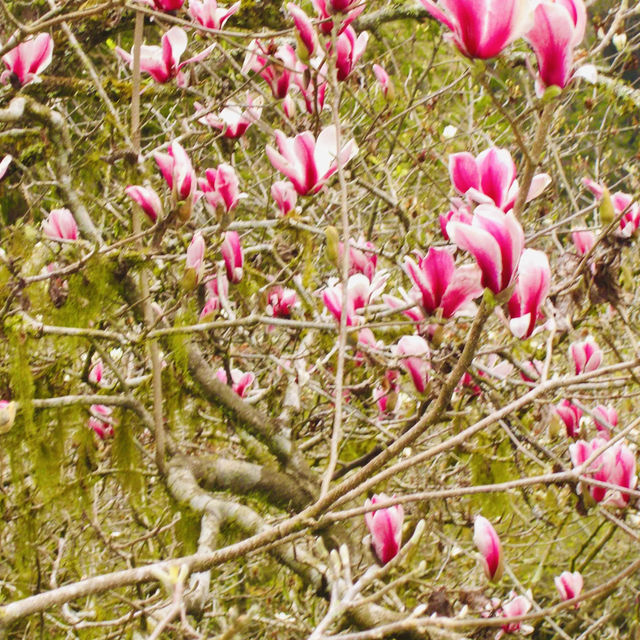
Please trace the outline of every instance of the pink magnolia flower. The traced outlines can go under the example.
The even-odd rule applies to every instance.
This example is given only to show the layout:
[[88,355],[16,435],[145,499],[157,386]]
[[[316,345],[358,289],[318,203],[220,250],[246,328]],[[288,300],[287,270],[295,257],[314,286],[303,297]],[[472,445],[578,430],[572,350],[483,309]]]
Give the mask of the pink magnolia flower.
[[603,357],[602,351],[593,338],[589,336],[583,341],[577,341],[572,343],[569,347],[569,355],[573,361],[575,366],[575,374],[577,375],[581,373],[593,371],[601,365]]
[[140,206],[146,215],[150,218],[152,222],[156,222],[158,217],[162,217],[163,209],[161,201],[158,195],[152,188],[136,185],[132,185],[125,188],[125,193],[135,202]]
[[551,273],[548,258],[544,252],[532,249],[525,249],[521,256],[515,288],[514,292],[508,303],[508,308],[510,319],[509,325],[512,332],[517,338],[527,338],[532,335],[538,318],[541,314],[540,310],[549,292]]
[[580,420],[583,414],[583,413],[578,407],[574,405],[568,400],[564,399],[559,404],[554,407],[556,413],[565,425],[567,436],[573,438],[577,438],[580,434]]
[[579,596],[583,587],[583,576],[577,571],[572,573],[568,571],[564,571],[561,575],[554,578],[555,585],[563,601],[570,600]]
[[[640,225],[640,204],[634,200],[632,196],[626,193],[618,191],[610,195],[613,206],[615,215],[619,216],[625,212],[620,221],[620,227],[617,231],[617,235],[624,238],[631,237],[637,230]],[[596,197],[600,201],[605,191],[606,187],[588,178],[584,178],[583,183]]]
[[[353,275],[356,273],[360,273],[364,275],[372,282],[375,274],[377,262],[377,256],[375,246],[372,242],[366,240],[362,235],[358,240],[350,239],[349,254],[349,275]],[[339,257],[342,261],[344,254],[344,242],[339,242],[338,247]]]
[[535,382],[539,380],[543,370],[543,362],[536,359],[523,361],[520,368],[520,378],[526,382]]
[[293,19],[299,40],[305,50],[298,55],[302,59],[307,59],[313,56],[318,44],[318,38],[311,19],[300,7],[293,3],[288,3],[286,6],[287,10]]
[[150,6],[154,9],[158,11],[171,12],[176,11],[181,8],[184,3],[184,0],[136,0]]
[[[597,457],[584,473],[595,480],[628,489],[634,489],[637,483],[635,454],[623,443],[618,441]],[[575,468],[579,467],[596,451],[607,445],[607,439],[597,437],[589,442],[580,440],[569,446],[571,460]],[[627,493],[594,485],[589,485],[589,493],[595,502],[607,502],[624,509],[629,502],[631,496]]]
[[389,295],[383,295],[383,302],[391,309],[401,309],[403,314],[412,320],[419,326],[423,323],[426,318],[425,313],[421,305],[421,294],[418,289],[413,288],[408,292],[399,287],[398,291],[402,297],[401,298]]
[[592,410],[595,425],[598,432],[598,436],[606,440],[609,440],[611,436],[610,429],[617,426],[618,422],[618,414],[615,408],[611,406],[599,405]]
[[90,370],[88,374],[88,381],[93,384],[98,384],[101,382],[103,375],[103,364],[101,360],[102,359],[98,359],[94,365]]
[[373,64],[373,71],[380,86],[383,94],[385,98],[390,98],[393,92],[393,87],[389,75],[385,69],[381,66],[377,64]]
[[224,261],[228,280],[233,283],[238,283],[242,279],[243,273],[243,253],[238,233],[234,231],[226,231],[221,247],[221,251]]
[[439,215],[439,221],[442,235],[446,241],[450,241],[446,228],[448,224],[451,220],[456,220],[467,224],[471,224],[473,219],[473,215],[467,206],[463,202],[460,198],[453,198],[452,208],[445,214]]
[[[372,298],[378,295],[384,286],[386,279],[385,274],[380,274],[371,281],[363,274],[357,273],[350,276],[347,282],[347,296],[346,323],[348,327],[360,324],[363,319],[359,312],[367,306]],[[342,315],[342,284],[331,278],[329,283],[321,293],[324,304],[339,323]]]
[[510,286],[517,271],[524,244],[524,231],[512,212],[506,214],[495,206],[484,204],[475,209],[471,224],[454,219],[447,224],[447,232],[452,241],[462,249],[470,252],[474,257],[482,273],[482,285],[497,294]]
[[[220,130],[225,137],[233,139],[239,138],[243,136],[251,124],[259,120],[262,112],[262,100],[256,99],[247,93],[246,108],[242,105],[235,105],[227,106],[218,114],[208,113],[199,118],[199,122],[210,127]],[[197,112],[206,110],[200,102],[194,102],[194,107]]]
[[[307,113],[312,114],[320,113],[324,107],[326,90],[328,83],[328,68],[326,64],[324,56],[319,56],[310,60],[308,66],[298,60],[296,67],[296,72],[293,78],[294,82],[300,93],[304,101]],[[291,118],[293,114],[287,116]]]
[[318,136],[317,141],[310,131],[306,131],[291,138],[286,137],[281,131],[276,131],[276,140],[279,151],[267,144],[266,151],[268,157],[274,167],[290,179],[299,195],[306,195],[318,192],[326,182],[338,169],[338,158],[343,167],[354,157],[359,149],[353,139],[343,143],[342,147],[338,152],[336,146],[336,127],[332,125],[323,129]]
[[[510,599],[502,605],[501,613],[502,617],[507,618],[526,615],[531,607],[531,603],[529,599],[522,595],[517,595],[512,591],[510,595]],[[503,635],[517,632],[523,635],[529,635],[534,631],[534,627],[520,622],[513,622],[503,625],[501,629],[496,635],[496,640],[500,640]]]
[[227,20],[240,8],[241,3],[237,2],[228,8],[223,7],[218,5],[216,0],[189,0],[189,6],[188,11],[189,15],[201,25],[206,28],[218,30],[222,29]]
[[[546,87],[553,86],[564,88],[574,76],[574,68],[573,53],[584,37],[587,14],[583,0],[543,0],[535,6],[533,27],[524,35],[535,53],[538,63],[538,75],[536,81],[537,94],[541,95]],[[578,74],[588,77],[592,76],[592,67],[581,69]]]
[[405,257],[404,264],[405,271],[421,294],[422,306],[427,314],[433,314],[440,308],[444,318],[451,318],[455,312],[475,298],[482,294],[481,275],[480,271],[476,265],[461,266],[456,268],[454,258],[447,249],[431,247],[424,258],[417,254],[418,264],[412,257]]
[[212,318],[216,312],[223,308],[228,300],[228,293],[229,283],[225,273],[218,273],[216,277],[206,282],[205,287],[207,299],[199,317],[200,322],[206,321]]
[[199,282],[202,277],[204,269],[204,257],[206,248],[204,239],[200,231],[196,231],[193,236],[186,253],[186,263],[185,265],[186,273],[190,275],[194,280],[194,286]]
[[503,554],[500,540],[494,528],[488,520],[482,516],[476,516],[474,523],[474,533],[473,540],[480,553],[482,563],[486,577],[491,581],[499,581],[503,572]]
[[409,336],[403,336],[398,342],[395,349],[395,354],[399,359],[400,364],[410,375],[417,392],[423,394],[426,390],[428,381],[429,359],[430,352],[428,344],[425,339],[420,336],[414,335]]
[[[402,527],[404,512],[402,505],[396,505],[365,513],[365,522],[371,535],[373,547],[378,558],[382,564],[386,564],[397,555],[401,545]],[[378,494],[365,501],[365,507],[369,507],[388,499],[385,494]]]
[[197,184],[196,175],[188,155],[180,143],[175,141],[169,145],[167,153],[155,152],[154,157],[161,172],[169,187],[178,201],[191,201],[195,194]]
[[587,230],[583,230],[581,231],[574,231],[571,235],[573,243],[579,255],[584,256],[592,249],[595,244],[596,238],[594,232]]
[[283,99],[287,94],[295,70],[297,59],[294,49],[288,44],[281,45],[276,49],[271,45],[266,47],[258,40],[253,40],[249,45],[242,69],[243,74],[253,71],[257,73],[269,84],[274,98]]
[[398,383],[399,375],[399,371],[392,369],[385,371],[385,375],[381,383],[376,386],[373,391],[373,399],[376,403],[379,411],[380,417],[392,412],[397,408],[398,394],[400,388]]
[[111,417],[112,413],[112,408],[101,404],[93,404],[90,408],[92,415],[89,419],[89,425],[100,439],[103,440],[114,435],[114,431]]
[[297,109],[296,103],[289,92],[285,97],[282,102],[283,111],[287,118],[294,119]]
[[267,295],[267,301],[266,312],[269,316],[281,318],[290,318],[294,307],[298,304],[297,297],[295,290],[278,285],[271,288]]
[[297,200],[297,194],[291,182],[287,180],[275,181],[271,188],[271,195],[273,199],[278,206],[282,216],[286,216],[291,211],[295,208]]
[[[164,84],[176,76],[178,85],[183,87],[187,85],[187,79],[181,70],[185,65],[205,59],[215,47],[215,43],[209,46],[199,54],[180,63],[180,58],[186,49],[188,41],[186,32],[181,28],[176,26],[168,30],[161,38],[161,46],[153,45],[142,45],[140,53],[140,67],[142,71],[151,75],[156,82]],[[132,69],[133,65],[133,49],[130,54],[116,46],[116,52]]]
[[462,54],[470,58],[488,59],[497,56],[509,45],[525,33],[531,24],[533,4],[526,0],[420,0],[428,13],[450,29],[452,33],[448,36]]
[[54,209],[49,213],[47,218],[43,223],[43,231],[48,238],[59,241],[67,240],[72,241],[78,239],[78,227],[70,210],[64,208]]
[[349,25],[338,37],[336,47],[336,56],[337,78],[340,81],[345,80],[355,67],[365,50],[367,45],[369,34],[364,32],[357,36],[355,30]]
[[311,0],[313,6],[321,20],[319,27],[324,35],[331,35],[334,20],[338,20],[340,25],[339,32],[341,32],[349,26],[365,9],[365,2],[362,0]]
[[[519,186],[516,177],[516,167],[511,155],[508,150],[495,147],[490,147],[475,157],[469,152],[456,153],[449,156],[449,170],[452,184],[459,193],[480,204],[492,204],[506,212],[512,208],[518,196]],[[534,176],[527,197],[527,203],[539,196],[552,180],[548,174],[542,173]]]
[[234,169],[230,164],[222,163],[215,169],[207,169],[205,172],[206,179],[199,179],[199,185],[208,204],[215,210],[219,208],[226,212],[233,210],[237,205],[240,197],[239,186],[239,181]]
[[42,33],[26,40],[3,55],[2,60],[7,68],[0,76],[0,81],[4,84],[10,83],[24,86],[30,82],[38,80],[38,75],[52,62],[53,38],[48,33]]
[[[231,387],[236,394],[242,398],[244,398],[248,389],[253,383],[255,379],[255,375],[250,372],[243,373],[241,370],[235,368],[230,370],[232,381]],[[221,367],[217,370],[216,375],[219,380],[224,384],[228,384],[228,378],[225,369]]]
[[0,162],[0,179],[2,179],[6,173],[11,162],[13,158],[11,155],[6,155]]

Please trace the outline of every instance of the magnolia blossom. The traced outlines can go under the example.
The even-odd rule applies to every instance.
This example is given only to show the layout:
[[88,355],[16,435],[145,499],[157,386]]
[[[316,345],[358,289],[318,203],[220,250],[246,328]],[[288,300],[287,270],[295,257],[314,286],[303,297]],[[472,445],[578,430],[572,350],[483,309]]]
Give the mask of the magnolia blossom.
[[387,295],[383,295],[383,302],[391,309],[401,309],[404,315],[417,323],[418,327],[422,324],[426,317],[425,313],[421,305],[421,294],[418,289],[413,288],[408,292],[402,288],[398,288],[398,292],[401,296],[400,298],[395,296]]
[[573,360],[575,368],[575,374],[577,375],[581,373],[593,371],[601,365],[603,357],[602,351],[593,338],[589,336],[583,341],[577,341],[572,343],[569,347],[569,357]]
[[587,230],[583,230],[579,231],[573,231],[571,235],[573,243],[579,255],[584,256],[592,249],[595,244],[596,238],[595,234],[591,231]]
[[103,440],[114,435],[114,431],[111,417],[112,413],[112,408],[101,404],[93,404],[90,408],[92,415],[89,419],[89,425],[100,439]]
[[184,0],[137,0],[149,5],[156,10],[159,11],[171,12],[176,11],[181,8],[184,3]]
[[[253,383],[255,380],[255,375],[250,372],[243,373],[241,370],[234,368],[230,370],[232,382],[231,387],[236,394],[242,398],[244,398],[248,389]],[[228,377],[225,369],[221,367],[216,372],[217,379],[224,384],[228,384]]]
[[583,40],[586,25],[587,13],[583,0],[542,0],[535,5],[533,26],[525,35],[536,56],[538,64],[538,74],[536,82],[537,93],[541,95],[546,87],[553,86],[564,88],[576,74],[593,80],[595,68],[591,66],[582,67],[574,75],[574,50]]
[[189,278],[193,280],[195,285],[201,280],[204,269],[204,257],[206,248],[204,239],[200,231],[196,231],[193,236],[186,253],[186,261],[185,268]]
[[365,9],[365,2],[362,0],[310,0],[313,6],[321,20],[319,27],[323,34],[330,35],[333,28],[334,20],[339,21],[339,33],[347,28]]
[[286,6],[287,10],[293,19],[297,32],[300,44],[304,47],[304,51],[300,52],[298,48],[300,58],[308,59],[313,56],[318,44],[318,38],[311,19],[299,6],[289,2]]
[[206,282],[205,287],[207,299],[199,317],[201,322],[211,319],[217,311],[221,310],[226,304],[228,300],[228,293],[229,283],[225,273],[218,273],[216,277]]
[[520,376],[523,381],[531,383],[535,382],[539,380],[544,367],[544,363],[536,359],[523,361],[520,367]]
[[6,173],[11,162],[13,158],[11,155],[6,155],[0,162],[0,179],[2,179]]
[[381,382],[373,389],[373,399],[376,403],[379,411],[380,416],[384,416],[389,413],[393,412],[398,406],[398,395],[400,388],[398,382],[400,373],[396,370],[390,369],[386,371]]
[[[349,275],[353,275],[356,273],[363,273],[371,282],[375,274],[377,262],[377,257],[375,245],[372,242],[366,241],[362,235],[357,241],[350,239],[349,245]],[[344,255],[344,243],[339,242],[338,249],[340,260],[342,260]]]
[[295,208],[297,200],[297,193],[292,183],[287,180],[275,181],[271,188],[271,195],[273,199],[278,206],[282,216],[285,216]]
[[207,169],[205,172],[206,179],[200,179],[198,183],[208,204],[215,210],[219,208],[226,212],[233,210],[237,205],[240,197],[238,177],[233,167],[227,163],[222,163],[215,169]]
[[395,355],[398,357],[400,364],[410,375],[415,388],[418,393],[425,393],[428,381],[429,359],[430,352],[428,344],[425,339],[420,336],[413,335],[411,336],[403,336],[398,342],[395,348]]
[[159,152],[154,152],[154,157],[161,172],[168,185],[175,197],[179,201],[191,201],[195,194],[197,184],[196,175],[188,155],[180,143],[174,140],[168,147],[167,153]]
[[310,131],[306,131],[291,138],[287,137],[280,131],[276,131],[276,140],[279,151],[267,144],[266,151],[268,157],[274,167],[290,179],[299,195],[306,195],[318,192],[329,178],[338,170],[338,161],[343,167],[357,154],[358,148],[353,138],[343,143],[338,153],[335,126],[331,125],[323,129],[316,139]]
[[[324,108],[326,89],[328,85],[328,69],[325,56],[321,55],[311,59],[307,65],[299,61],[296,64],[296,72],[293,78],[295,85],[298,89],[304,101],[307,113],[312,114],[320,113]],[[288,117],[293,117],[293,114],[287,113]]]
[[34,37],[27,39],[3,55],[2,60],[7,68],[0,76],[0,81],[4,84],[10,83],[22,86],[37,80],[39,75],[52,61],[53,43],[52,37],[46,33],[41,33]]
[[611,406],[599,405],[592,410],[592,415],[596,428],[598,432],[598,436],[606,440],[609,440],[611,436],[610,429],[616,427],[618,423],[618,414],[615,408]]
[[[592,462],[588,469],[584,473],[595,480],[628,489],[634,489],[637,482],[635,454],[622,442],[618,442],[610,446]],[[608,445],[608,441],[600,436],[589,442],[580,440],[573,444],[569,448],[572,463],[575,468],[579,467],[597,451]],[[594,501],[610,503],[621,508],[626,507],[630,499],[630,495],[622,491],[618,491],[595,485],[588,485],[589,492]]]
[[243,253],[238,233],[234,231],[226,231],[221,247],[221,252],[223,257],[228,280],[233,283],[238,283],[242,279],[243,273]]
[[462,249],[470,252],[474,257],[482,273],[482,285],[497,294],[510,286],[517,271],[524,244],[524,231],[512,212],[506,214],[495,206],[484,204],[475,209],[471,225],[453,218],[447,225],[447,232],[452,241]]
[[355,67],[357,63],[362,56],[366,48],[369,36],[367,32],[362,33],[356,37],[356,32],[350,25],[338,36],[336,46],[336,59],[337,79],[341,81],[345,80]]
[[[401,546],[402,530],[404,511],[402,505],[396,505],[389,507],[365,513],[365,521],[371,535],[373,547],[377,556],[381,563],[385,564],[396,556]],[[373,506],[377,503],[388,499],[385,494],[378,494],[365,501],[365,508]]]
[[561,575],[554,578],[555,585],[563,601],[570,600],[579,596],[583,587],[583,576],[577,571],[572,573],[568,571],[564,571]]
[[103,375],[103,364],[101,359],[98,359],[90,370],[88,374],[88,381],[93,384],[98,384],[101,382]]
[[531,24],[534,3],[524,0],[420,0],[428,13],[450,29],[452,33],[448,36],[462,54],[470,58],[488,59],[499,55],[504,49],[527,31]]
[[158,217],[162,217],[163,209],[161,201],[158,195],[152,188],[136,185],[132,185],[125,188],[125,193],[135,202],[140,206],[146,215],[150,218],[152,222],[156,222]]
[[290,317],[294,307],[298,304],[297,297],[295,290],[277,285],[271,288],[267,295],[267,300],[266,313],[270,316],[280,318],[288,318]]
[[474,523],[474,533],[473,540],[480,553],[481,559],[485,574],[490,581],[499,581],[503,572],[503,554],[500,540],[495,530],[489,521],[482,516],[476,516]]
[[[452,183],[457,191],[471,200],[480,204],[492,204],[506,212],[512,208],[518,196],[519,186],[516,176],[517,172],[515,164],[508,150],[495,147],[490,147],[475,157],[469,152],[456,153],[449,156],[449,171]],[[538,197],[551,182],[549,174],[541,173],[534,176],[526,198],[527,202]]]
[[[359,312],[369,304],[370,300],[380,293],[386,282],[386,273],[377,274],[371,282],[364,274],[357,273],[349,277],[347,282],[346,321],[347,326],[359,325],[363,319]],[[342,284],[332,278],[321,294],[325,306],[338,322],[341,322],[342,310]]]
[[[180,63],[180,58],[186,49],[188,41],[186,32],[181,28],[176,26],[168,30],[161,38],[161,46],[153,45],[142,45],[140,51],[140,70],[152,76],[157,83],[165,83],[176,77],[179,86],[183,87],[187,85],[187,79],[181,70],[187,64],[200,61],[206,58],[214,48],[215,44],[209,46],[199,54]],[[116,46],[116,53],[133,69],[133,48],[130,54]]]
[[605,186],[588,178],[584,178],[583,183],[596,197],[599,201],[606,193],[611,200],[616,217],[622,215],[617,235],[624,238],[631,237],[637,230],[640,225],[640,204],[634,200],[631,195],[620,191],[610,194]]
[[189,0],[189,5],[188,12],[192,18],[204,27],[217,30],[222,29],[227,20],[240,8],[241,2],[234,3],[231,7],[227,8],[218,5],[216,0]]
[[517,338],[527,338],[532,335],[543,304],[549,292],[551,273],[548,258],[544,252],[532,249],[525,249],[521,256],[514,293],[508,303],[508,308],[510,319],[509,325],[512,332]]
[[377,64],[373,64],[372,68],[378,82],[381,88],[383,94],[385,98],[391,98],[393,93],[393,87],[388,73],[384,68]]
[[454,258],[447,249],[443,249],[431,247],[424,258],[417,254],[418,264],[412,257],[405,257],[404,266],[405,271],[421,294],[422,307],[427,314],[433,314],[440,309],[444,318],[449,318],[463,306],[468,304],[472,299],[482,294],[481,275],[480,271],[476,265],[467,265],[456,268]]
[[[259,120],[262,112],[262,100],[254,98],[247,93],[246,108],[242,105],[235,105],[227,106],[221,110],[219,114],[207,113],[200,118],[198,122],[211,127],[220,130],[225,137],[232,139],[239,138],[243,136],[251,124]],[[194,102],[194,107],[196,112],[205,111],[205,107],[200,102]]]
[[269,84],[274,98],[283,99],[287,94],[296,65],[297,59],[294,49],[289,44],[283,44],[273,51],[270,46],[266,47],[258,40],[253,40],[249,45],[242,69],[243,74],[253,71],[257,73]]
[[580,434],[580,420],[583,414],[583,412],[576,406],[566,399],[564,399],[559,404],[554,407],[555,412],[565,425],[567,436],[573,438],[577,438]]
[[51,210],[47,218],[43,223],[43,231],[48,238],[59,241],[67,240],[72,241],[78,239],[78,228],[71,211],[65,208]]
[[[525,615],[531,607],[530,597],[528,598],[522,595],[517,595],[512,591],[510,594],[510,599],[503,604],[501,610],[502,617],[507,618],[521,616]],[[534,631],[534,627],[520,622],[513,622],[503,625],[501,629],[496,635],[496,640],[500,640],[504,634],[517,632],[522,635],[529,635]]]

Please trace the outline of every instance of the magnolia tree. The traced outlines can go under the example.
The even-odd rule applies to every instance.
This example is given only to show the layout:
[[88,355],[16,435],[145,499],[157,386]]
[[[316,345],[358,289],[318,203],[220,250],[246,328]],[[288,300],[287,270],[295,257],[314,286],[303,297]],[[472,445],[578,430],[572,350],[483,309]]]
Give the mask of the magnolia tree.
[[0,531],[0,627],[9,638],[292,638],[360,640],[383,638],[497,638],[535,633],[537,638],[637,637],[638,507],[636,456],[640,428],[634,409],[640,374],[637,277],[640,207],[634,139],[640,98],[633,85],[638,9],[621,0],[423,0],[419,5],[353,0],[217,5],[216,0],[21,2],[2,2],[0,118],[1,306],[0,430],[3,525]]

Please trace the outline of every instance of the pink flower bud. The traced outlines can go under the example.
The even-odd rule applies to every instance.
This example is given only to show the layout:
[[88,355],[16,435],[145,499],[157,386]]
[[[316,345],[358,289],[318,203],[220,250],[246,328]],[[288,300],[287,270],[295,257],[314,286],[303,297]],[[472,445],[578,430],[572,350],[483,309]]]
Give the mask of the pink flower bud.
[[125,188],[125,193],[135,202],[140,206],[146,215],[150,218],[152,222],[156,222],[157,218],[162,216],[163,209],[161,201],[158,195],[152,188],[142,186],[132,185]]
[[218,30],[222,29],[225,23],[240,7],[241,2],[237,2],[227,9],[217,4],[216,0],[190,0],[188,11],[189,15],[200,24],[206,28]]
[[297,201],[297,194],[291,182],[287,180],[275,181],[271,188],[271,196],[279,208],[282,216],[286,216],[289,212],[293,210]]
[[234,231],[229,231],[225,233],[222,245],[221,250],[225,265],[228,280],[233,283],[239,283],[243,276],[243,253],[238,233]]
[[[529,599],[522,595],[517,595],[512,591],[510,595],[511,599],[505,602],[502,606],[501,616],[505,618],[516,617],[526,615],[531,607],[531,603]],[[503,634],[518,632],[523,635],[527,635],[532,633],[534,629],[532,626],[519,622],[513,622],[503,625],[501,629],[496,636],[496,640],[500,640]]]
[[599,437],[609,440],[611,436],[610,429],[617,426],[618,422],[618,415],[616,410],[614,407],[602,405],[598,405],[593,410],[593,418]]
[[271,288],[267,295],[267,299],[266,314],[273,317],[286,318],[290,317],[294,307],[297,305],[297,294],[293,289],[285,288],[279,285]]
[[499,581],[503,572],[503,554],[500,540],[494,528],[488,520],[482,516],[476,516],[474,524],[474,533],[473,540],[481,555],[481,559],[486,576],[491,581]]
[[577,438],[580,434],[580,420],[582,416],[582,411],[568,400],[564,399],[559,404],[555,406],[555,412],[561,419],[565,425],[567,434],[568,437]]
[[587,230],[583,230],[581,231],[575,231],[571,234],[574,245],[579,255],[583,256],[591,250],[595,244],[596,238],[594,232]]
[[77,225],[71,211],[65,208],[52,210],[43,224],[43,231],[48,238],[59,241],[66,240],[72,241],[77,239],[78,235],[78,230]]
[[199,179],[199,185],[203,192],[205,198],[214,210],[220,209],[226,212],[233,210],[238,204],[240,194],[239,189],[239,181],[233,166],[222,162],[216,169],[207,169],[205,173],[206,179]]
[[414,385],[418,393],[425,393],[428,381],[429,359],[429,346],[425,339],[420,336],[413,335],[411,336],[403,336],[399,341],[395,349],[395,354],[399,359],[402,366],[410,375]]
[[[401,545],[402,531],[402,524],[404,516],[404,511],[402,505],[397,505],[365,513],[365,522],[371,534],[373,547],[377,556],[381,563],[385,564],[397,555]],[[379,494],[365,501],[365,507],[370,507],[381,501],[387,500],[387,495]]]
[[576,375],[585,372],[590,372],[595,370],[601,365],[603,357],[603,352],[592,337],[588,336],[584,341],[578,341],[571,344],[569,348],[569,355],[574,362]]
[[98,359],[95,364],[90,370],[88,376],[88,381],[93,384],[98,384],[101,382],[103,375],[103,365],[101,359]]
[[197,186],[196,175],[188,155],[182,146],[179,142],[174,141],[169,145],[167,153],[158,152],[154,153],[154,157],[159,168],[169,187],[175,195],[177,201],[188,201],[192,200]]
[[89,425],[100,439],[103,440],[108,437],[112,437],[114,433],[111,417],[112,413],[112,408],[101,404],[93,404],[90,408],[92,415],[89,420]]
[[393,92],[393,88],[391,84],[390,78],[388,74],[384,68],[377,64],[373,64],[373,70],[377,80],[382,90],[383,95],[388,99]]
[[[247,390],[253,383],[255,379],[255,375],[250,372],[244,373],[238,369],[231,369],[232,384],[231,386],[234,392],[242,398],[244,398]],[[219,368],[216,373],[217,378],[224,384],[228,384],[227,374],[224,368]]]
[[194,287],[199,282],[202,277],[204,268],[205,242],[203,237],[200,231],[197,231],[193,236],[186,254],[186,269],[188,273],[193,274],[195,281]]
[[564,571],[561,575],[554,578],[555,585],[563,601],[570,600],[579,596],[583,587],[583,576],[577,571],[572,573],[568,571]]

